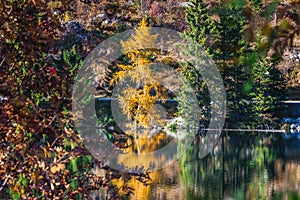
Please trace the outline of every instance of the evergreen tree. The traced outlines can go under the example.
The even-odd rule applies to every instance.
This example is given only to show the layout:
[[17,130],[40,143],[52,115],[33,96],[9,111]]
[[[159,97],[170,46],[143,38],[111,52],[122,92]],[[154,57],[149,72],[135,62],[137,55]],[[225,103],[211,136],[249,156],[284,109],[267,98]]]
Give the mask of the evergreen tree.
[[227,93],[228,107],[230,120],[236,124],[248,120],[247,113],[247,107],[245,104],[247,96],[243,89],[246,82],[249,77],[249,74],[246,63],[246,58],[248,46],[244,38],[244,34],[246,19],[243,13],[243,9],[244,5],[236,3],[237,4],[231,3],[233,4],[227,4],[218,9],[219,21],[217,25],[217,30],[219,35],[218,46],[214,56],[217,64],[222,74]]
[[[274,68],[276,60],[267,58],[267,53],[270,47],[260,49],[261,43],[256,40],[256,45],[259,49],[251,50],[248,43],[245,38],[245,29],[248,22],[245,14],[250,3],[254,10],[261,5],[261,1],[257,0],[251,1],[237,1],[223,4],[217,8],[217,20],[212,20],[211,15],[208,11],[208,7],[203,0],[191,0],[194,6],[188,6],[186,13],[186,19],[190,26],[190,30],[185,34],[199,43],[210,55],[215,61],[222,74],[223,80],[226,88],[228,104],[228,113],[231,126],[249,125],[252,119],[255,118],[255,123],[267,122],[271,122],[277,107],[279,107],[283,92],[284,84],[279,72]],[[201,98],[200,107],[207,104],[210,100],[203,98],[205,95],[205,83],[201,82],[201,74],[197,73],[187,62],[183,67],[182,74],[187,77],[187,82],[197,89],[197,96]],[[268,78],[263,72],[267,71],[270,73]]]
[[[220,21],[212,20],[212,15],[208,11],[208,5],[202,0],[191,0],[194,6],[188,6],[186,13],[186,19],[190,26],[190,31],[185,34],[199,43],[209,54],[215,61],[223,76],[224,83],[227,90],[227,97],[230,117],[234,122],[246,120],[247,109],[241,100],[248,96],[243,92],[244,85],[249,77],[248,70],[245,63],[246,59],[245,53],[247,49],[247,45],[244,39],[244,30],[246,19],[243,15],[244,3],[232,3],[223,5],[216,10]],[[203,82],[198,81],[200,77],[194,72],[189,65],[183,66],[183,74],[188,78],[187,74],[194,74],[192,83],[194,87],[198,88],[198,92],[197,96],[207,96]],[[199,102],[201,107],[202,106],[208,103],[209,99],[207,98]]]
[[186,35],[191,38],[197,42],[208,52],[210,56],[214,56],[213,52],[213,48],[216,38],[217,32],[215,24],[210,15],[208,11],[208,5],[202,0],[190,0],[191,5],[187,6],[185,14],[186,14],[186,20],[190,27],[188,32],[186,32]]
[[[202,0],[190,0],[190,4],[186,8],[186,22],[190,25],[189,30],[185,32],[185,36],[199,43],[202,48],[212,57],[214,56],[213,50],[212,46],[215,45],[216,37],[217,33],[215,24],[210,15],[208,11],[208,5]],[[179,114],[182,115],[192,108],[194,102],[190,102],[189,98],[192,92],[196,95],[200,109],[200,118],[203,123],[208,122],[210,117],[210,95],[209,95],[206,83],[203,81],[201,72],[198,71],[188,62],[184,63],[181,63],[182,68],[181,69],[182,80],[184,85],[183,88],[186,88],[179,95],[178,99],[179,101]],[[188,121],[192,121],[191,116],[181,116]],[[193,91],[189,91],[189,87],[192,87]]]
[[253,122],[258,125],[268,124],[269,125],[275,125],[277,120],[276,116],[279,116],[282,104],[281,102],[284,98],[284,91],[285,85],[284,81],[279,72],[275,67],[275,63],[272,59],[265,56],[261,56],[254,64],[251,72],[253,83],[253,89],[249,95],[252,98],[251,115],[253,118]]

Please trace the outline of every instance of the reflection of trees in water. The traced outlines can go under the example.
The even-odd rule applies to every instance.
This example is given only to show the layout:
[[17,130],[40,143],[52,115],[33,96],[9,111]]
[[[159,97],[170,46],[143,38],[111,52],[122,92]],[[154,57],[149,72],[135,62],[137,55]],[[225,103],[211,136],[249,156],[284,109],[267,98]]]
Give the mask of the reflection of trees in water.
[[[185,193],[185,199],[222,199],[229,196],[235,199],[269,199],[273,197],[277,197],[280,190],[280,185],[287,184],[286,180],[282,182],[282,176],[287,173],[291,176],[297,172],[278,170],[278,166],[284,166],[278,164],[277,157],[282,154],[277,145],[282,145],[280,140],[276,141],[277,137],[262,138],[262,137],[237,135],[239,136],[226,137],[221,138],[214,150],[219,149],[219,152],[213,152],[203,159],[199,159],[194,152],[195,148],[191,147],[184,156],[180,158],[180,186],[186,188]],[[288,188],[292,191],[298,181],[294,177],[294,185]],[[290,165],[297,165],[299,168],[299,164],[295,163]]]
[[[197,141],[189,146],[185,153],[180,157],[179,161],[174,161],[173,165],[161,170],[149,173],[150,178],[145,185],[136,179],[124,180],[123,177],[114,183],[118,187],[120,191],[124,188],[132,188],[133,194],[130,196],[136,199],[221,199],[229,197],[236,199],[282,199],[290,197],[294,197],[299,198],[300,193],[297,190],[300,180],[300,168],[299,157],[294,157],[294,152],[300,149],[299,146],[295,146],[295,142],[283,140],[282,136],[266,136],[262,137],[253,135],[242,135],[230,134],[230,137],[221,137],[214,149],[209,155],[200,160],[198,154],[199,149],[195,148]],[[150,152],[162,147],[169,142],[165,134],[161,133],[156,135],[150,140],[147,138],[140,138],[139,143],[141,148],[141,152]],[[138,160],[124,157],[124,159],[119,159],[119,164],[132,167],[143,165],[146,169],[148,165],[158,164],[147,162],[139,163]],[[138,152],[134,146],[126,149],[129,152]],[[181,145],[179,141],[178,152],[182,152]]]
[[[169,143],[172,138],[164,133],[162,132],[153,136],[150,138],[146,137],[149,135],[149,131],[145,130],[143,134],[139,134],[145,137],[136,138],[137,142],[139,146],[139,150],[141,154],[131,154],[133,153],[137,153],[137,145],[131,145],[130,147],[123,149],[125,154],[120,155],[118,159],[118,164],[123,165],[128,169],[141,169],[146,172],[146,171],[154,166],[160,166],[160,162],[168,162],[167,159],[173,159],[173,157],[168,157],[168,155],[163,156],[156,159],[154,154],[147,154],[146,158],[141,155],[145,153],[150,153],[155,151],[161,148]],[[130,188],[134,192],[131,196],[135,199],[147,199],[151,193],[151,185],[159,182],[158,181],[161,174],[157,171],[152,171],[154,172],[149,173],[149,178],[146,184],[134,177],[129,180],[123,177],[122,177],[113,183],[118,188],[121,195],[126,193],[126,189]]]
[[[118,162],[128,167],[128,168],[143,167],[146,171],[151,165],[155,165],[155,163],[153,163],[149,162],[155,160],[158,162],[163,162],[166,160],[162,160],[158,158],[157,159],[150,157],[154,154],[149,154],[161,148],[169,143],[172,138],[166,135],[166,134],[162,132],[160,133],[155,135],[149,139],[147,138],[148,133],[144,133],[145,137],[136,138],[139,148],[141,154],[145,153],[149,153],[148,159],[141,160],[137,154],[131,154],[133,153],[137,153],[137,145],[132,145],[128,148],[124,149],[124,154],[122,154],[119,158]],[[161,159],[168,159],[167,154],[166,157]]]

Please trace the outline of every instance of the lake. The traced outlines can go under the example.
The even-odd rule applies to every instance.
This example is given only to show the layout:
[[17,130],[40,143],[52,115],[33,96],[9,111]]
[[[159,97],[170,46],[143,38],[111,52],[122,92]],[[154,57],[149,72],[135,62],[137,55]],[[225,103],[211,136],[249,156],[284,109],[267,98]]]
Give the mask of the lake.
[[[134,179],[130,181],[129,185],[133,188],[133,193],[129,199],[156,199],[160,200],[203,199],[285,199],[293,200],[300,199],[300,135],[293,135],[285,136],[281,134],[251,133],[230,132],[223,133],[213,151],[203,158],[199,158],[197,151],[193,144],[181,157],[170,165],[160,170],[149,173],[151,180],[145,185]],[[103,194],[101,199],[108,197]]]

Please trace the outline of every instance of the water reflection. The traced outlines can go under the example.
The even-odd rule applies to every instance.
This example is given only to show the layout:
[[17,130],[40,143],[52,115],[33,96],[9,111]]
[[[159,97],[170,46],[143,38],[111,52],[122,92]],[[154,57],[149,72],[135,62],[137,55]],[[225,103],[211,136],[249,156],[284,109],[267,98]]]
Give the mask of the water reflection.
[[[195,131],[189,131],[189,129],[178,130],[178,127],[173,127],[181,124],[181,120],[175,119],[171,119],[174,123],[155,129],[153,127],[143,131],[134,126],[131,133],[126,132],[126,136],[131,137],[131,141],[126,138],[127,144],[122,146],[121,150],[123,154],[118,155],[117,159],[107,160],[111,162],[116,162],[114,166],[122,166],[117,169],[133,169],[137,172],[151,168],[155,169],[163,163],[168,162],[172,164],[160,170],[154,171],[149,174],[150,180],[145,184],[135,178],[129,179],[125,175],[113,183],[118,188],[117,192],[124,195],[124,200],[129,198],[125,194],[127,189],[130,188],[132,192],[129,199],[214,199],[300,199],[300,135],[288,135],[261,133],[226,133],[218,140],[217,144],[211,152],[203,158],[203,152],[210,152],[210,147],[204,150],[203,139],[199,136],[194,139]],[[149,154],[168,145],[172,140],[175,145],[171,154],[167,153],[158,155],[154,154]],[[109,199],[106,192],[103,192],[101,197]],[[115,127],[110,133],[119,131]],[[193,140],[184,140],[187,136]],[[114,134],[117,138],[122,134]],[[206,133],[206,137],[211,136]],[[210,141],[215,141],[213,137]],[[148,155],[143,157],[146,152]],[[169,130],[165,128],[169,126]]]
[[[226,199],[300,199],[300,141],[298,137],[284,137],[280,134],[259,136],[258,134],[247,135],[239,133],[228,133],[221,137],[212,152],[204,158],[199,159],[199,148],[195,148],[201,140],[195,140],[181,157],[169,166],[157,171],[151,172],[150,175],[151,180],[146,185],[135,179],[131,179],[127,185],[133,189],[133,193],[129,199]],[[160,133],[152,141],[151,145],[149,145],[149,140],[144,138],[139,141],[141,147],[141,151],[148,151],[159,147],[167,141],[166,134]],[[139,165],[136,161],[125,159],[118,162],[128,165]],[[119,189],[125,185],[124,180],[120,179],[114,183]],[[137,151],[133,147],[130,151]],[[178,144],[180,150],[180,141]]]

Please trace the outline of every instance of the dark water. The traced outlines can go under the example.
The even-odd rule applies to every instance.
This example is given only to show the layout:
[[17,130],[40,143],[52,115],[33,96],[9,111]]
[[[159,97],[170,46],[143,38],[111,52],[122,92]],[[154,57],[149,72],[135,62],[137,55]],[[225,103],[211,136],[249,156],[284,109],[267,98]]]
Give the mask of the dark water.
[[134,194],[129,199],[156,199],[160,200],[171,199],[228,199],[300,199],[300,136],[296,135],[295,136],[285,137],[279,134],[264,136],[256,134],[228,133],[225,137],[221,137],[213,151],[203,159],[198,158],[197,152],[193,146],[178,160],[169,166],[163,169],[149,174],[152,180],[149,186],[145,186],[137,181],[133,181]]

